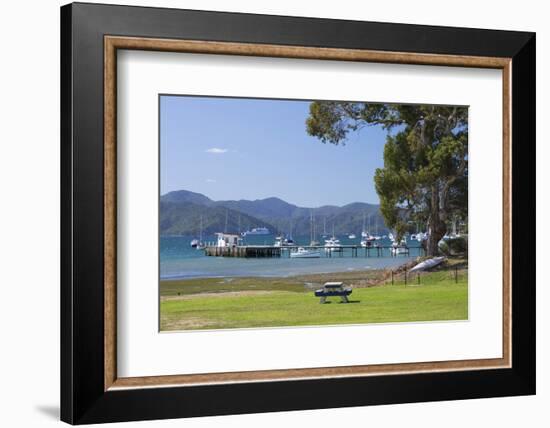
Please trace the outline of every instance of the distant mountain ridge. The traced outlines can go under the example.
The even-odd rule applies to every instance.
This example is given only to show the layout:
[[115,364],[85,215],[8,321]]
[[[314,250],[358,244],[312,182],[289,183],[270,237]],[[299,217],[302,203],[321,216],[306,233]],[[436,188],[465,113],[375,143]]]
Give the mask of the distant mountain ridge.
[[359,202],[355,202],[341,207],[329,205],[315,208],[300,207],[276,197],[253,200],[227,200],[215,201],[202,194],[185,190],[170,192],[161,196],[160,211],[160,231],[162,235],[197,235],[201,216],[203,220],[203,233],[210,234],[221,231],[234,232],[244,231],[254,227],[266,227],[275,233],[292,234],[296,236],[310,235],[310,216],[313,211],[317,236],[321,235],[326,228],[326,234],[331,234],[333,226],[336,234],[361,233],[364,214],[370,221],[372,234],[377,226],[379,234],[387,232],[380,214],[378,205]]

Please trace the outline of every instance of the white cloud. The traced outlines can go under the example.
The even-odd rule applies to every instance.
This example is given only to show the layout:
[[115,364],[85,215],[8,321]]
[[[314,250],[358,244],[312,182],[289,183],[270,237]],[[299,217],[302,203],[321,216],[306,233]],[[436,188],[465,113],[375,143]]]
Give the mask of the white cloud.
[[206,150],[207,153],[216,154],[222,154],[227,152],[229,150],[225,149],[214,147],[215,148],[210,148]]
[[211,178],[207,178],[205,181],[208,183],[216,183],[216,180]]

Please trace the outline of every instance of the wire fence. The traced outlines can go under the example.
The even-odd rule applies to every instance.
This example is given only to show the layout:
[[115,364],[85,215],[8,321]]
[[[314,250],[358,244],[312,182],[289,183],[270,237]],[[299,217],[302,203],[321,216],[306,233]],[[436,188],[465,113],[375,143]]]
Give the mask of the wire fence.
[[443,271],[429,272],[417,271],[419,272],[409,272],[405,270],[397,271],[391,270],[385,281],[386,284],[397,285],[411,285],[434,284],[443,281],[450,281],[457,283],[467,281],[468,277],[468,272],[467,268],[459,267],[454,267]]

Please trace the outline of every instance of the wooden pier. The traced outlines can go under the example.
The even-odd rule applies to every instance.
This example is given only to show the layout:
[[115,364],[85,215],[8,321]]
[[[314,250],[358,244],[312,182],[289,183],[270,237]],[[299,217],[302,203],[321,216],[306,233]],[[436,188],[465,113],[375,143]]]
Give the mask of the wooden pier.
[[209,256],[228,257],[254,258],[267,257],[269,258],[281,256],[281,247],[269,246],[227,246],[225,247],[211,246],[204,247],[205,255]]
[[240,246],[232,246],[220,247],[212,245],[207,245],[204,249],[206,256],[229,257],[252,258],[257,258],[290,257],[290,253],[300,248],[316,250],[321,252],[326,257],[377,257],[399,257],[400,255],[411,256],[425,256],[423,247],[399,247],[407,249],[405,254],[392,254],[392,246],[376,246],[364,247],[360,245],[345,245],[335,248],[325,247],[324,245],[310,246],[305,245],[287,246],[246,245]]

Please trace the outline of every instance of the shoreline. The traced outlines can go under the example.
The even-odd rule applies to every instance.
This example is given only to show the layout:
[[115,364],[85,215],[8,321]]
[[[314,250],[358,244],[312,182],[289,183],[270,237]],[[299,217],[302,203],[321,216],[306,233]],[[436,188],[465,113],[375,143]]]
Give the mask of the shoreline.
[[[161,331],[199,330],[352,324],[365,324],[385,322],[401,322],[434,321],[468,319],[468,272],[467,259],[448,259],[445,263],[429,271],[411,274],[407,279],[404,274],[419,260],[414,260],[391,269],[374,269],[343,272],[306,274],[287,277],[260,277],[208,278],[160,281],[160,299]],[[320,305],[314,291],[328,281],[341,281],[353,290],[349,304],[340,304],[339,299],[335,297],[329,299],[328,304]]]
[[343,275],[347,276],[360,275],[374,274],[382,272],[388,272],[392,270],[395,272],[399,272],[405,269],[409,269],[420,262],[418,257],[413,260],[403,260],[403,263],[392,267],[378,268],[336,270],[320,271],[312,273],[303,273],[283,275],[256,275],[252,274],[232,275],[192,276],[180,276],[176,275],[168,277],[160,277],[159,282],[184,281],[198,280],[219,279],[229,278],[233,279],[246,278],[271,279],[289,279],[331,275]]

